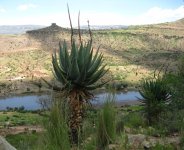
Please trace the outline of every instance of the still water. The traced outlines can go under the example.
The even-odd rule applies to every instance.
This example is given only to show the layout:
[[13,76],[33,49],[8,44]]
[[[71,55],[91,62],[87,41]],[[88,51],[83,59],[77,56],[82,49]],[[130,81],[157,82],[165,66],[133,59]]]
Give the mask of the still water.
[[[0,99],[0,110],[6,110],[7,107],[12,107],[10,108],[25,106],[23,107],[27,110],[34,110],[41,109],[42,107],[39,101],[45,99],[49,99],[49,95],[27,95],[25,96],[16,96],[4,98]],[[130,91],[126,92],[122,92],[116,93],[114,95],[115,102],[131,101],[135,101],[142,97],[141,96],[138,91]],[[93,105],[98,105],[103,104],[108,97],[110,95],[107,93],[99,93],[101,94],[96,94],[93,100],[91,101]]]

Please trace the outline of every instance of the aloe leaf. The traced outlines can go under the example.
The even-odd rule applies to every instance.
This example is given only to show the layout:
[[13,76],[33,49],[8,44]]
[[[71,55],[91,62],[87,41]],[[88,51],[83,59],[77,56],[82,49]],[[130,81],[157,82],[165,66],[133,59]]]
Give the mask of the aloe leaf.
[[94,84],[96,82],[102,77],[104,76],[104,74],[109,70],[105,70],[106,65],[105,65],[92,76],[91,77],[89,82],[86,83],[89,85]]
[[65,77],[65,73],[59,66],[57,62],[57,58],[52,55],[52,62],[54,70],[55,77],[62,83],[65,84],[67,81]]

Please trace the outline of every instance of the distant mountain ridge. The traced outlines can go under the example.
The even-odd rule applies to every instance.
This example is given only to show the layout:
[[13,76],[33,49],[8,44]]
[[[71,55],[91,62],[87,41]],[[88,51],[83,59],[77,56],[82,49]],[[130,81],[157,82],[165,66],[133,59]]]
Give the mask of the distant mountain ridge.
[[39,29],[44,27],[46,26],[40,25],[3,25],[1,26],[0,27],[0,34],[22,34],[27,32],[25,31]]
[[[3,25],[1,26],[0,27],[0,34],[22,34],[28,32],[26,31],[30,31],[44,28],[47,26],[39,25],[11,25],[13,26],[9,25]],[[163,28],[167,27],[165,28],[184,28],[184,18],[171,22],[168,22],[159,24],[155,24],[151,25],[151,26],[153,26],[157,27],[157,26],[161,28],[163,27]],[[130,26],[122,25],[92,25],[89,27],[93,30],[104,30],[108,29],[106,30],[117,29],[126,29]],[[81,29],[88,29],[88,26],[81,26]],[[69,30],[66,28],[59,27],[62,28],[64,30]],[[150,25],[143,25],[144,26],[150,26]],[[139,26],[140,28],[140,25]]]
[[[125,25],[90,25],[90,29],[95,30],[100,30],[113,29],[125,29],[129,27]],[[88,29],[88,26],[81,26],[81,29]]]

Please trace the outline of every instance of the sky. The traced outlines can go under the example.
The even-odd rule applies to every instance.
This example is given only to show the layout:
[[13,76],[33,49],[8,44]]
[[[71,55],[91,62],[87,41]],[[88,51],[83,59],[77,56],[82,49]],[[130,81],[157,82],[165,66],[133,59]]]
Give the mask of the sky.
[[65,27],[69,27],[69,23],[67,11],[67,3],[69,4],[72,21],[73,26],[77,26],[78,13],[80,10],[80,25],[87,25],[87,22],[89,19],[90,25],[135,25],[150,24],[166,22],[174,21],[179,19],[184,18],[184,0],[0,0],[0,25],[44,25],[48,26],[52,23],[55,23],[61,26]]

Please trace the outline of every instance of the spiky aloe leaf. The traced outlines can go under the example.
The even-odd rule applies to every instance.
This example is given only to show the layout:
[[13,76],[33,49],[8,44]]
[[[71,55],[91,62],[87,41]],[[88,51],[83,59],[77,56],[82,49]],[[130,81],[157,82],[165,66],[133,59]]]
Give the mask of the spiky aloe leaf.
[[93,55],[91,51],[90,54],[88,54],[86,49],[86,45],[82,46],[84,45],[81,43],[78,54],[79,54],[78,57],[78,63],[80,72],[80,76],[77,78],[77,82],[81,82],[80,83],[83,87],[83,83],[86,79],[86,72],[88,71],[86,71],[88,67],[88,64],[90,64],[92,56]]
[[55,76],[62,84],[66,84],[67,80],[66,81],[65,74],[66,74],[59,66],[57,61],[56,52],[53,56],[52,54],[52,65],[53,63],[54,72],[53,72]]
[[90,57],[91,45],[90,46],[89,41],[84,47],[83,52],[84,57],[85,55],[84,60],[84,62],[86,65],[89,60],[90,62],[89,57]]
[[91,63],[93,55],[93,48],[92,48],[88,57],[88,61],[86,65],[87,68],[90,68]]
[[88,86],[89,85],[93,84],[97,81],[102,77],[103,77],[108,70],[105,70],[106,65],[103,66],[103,67],[94,74],[92,75],[88,83],[87,81]]
[[70,58],[72,62],[73,60],[74,59],[78,57],[78,49],[75,43],[75,41],[73,41],[71,51]]
[[71,63],[71,67],[69,71],[69,76],[70,80],[71,80],[75,81],[78,77],[79,75],[80,77],[80,73],[78,64],[77,60],[78,56],[78,50],[75,44],[75,42],[73,42],[70,56]]
[[91,61],[90,67],[91,69],[91,65],[92,67],[94,63],[98,57],[99,51],[100,46],[99,46],[95,54],[95,55]]
[[84,46],[83,48],[83,43],[81,43],[79,48],[78,55],[78,61],[77,59],[78,63],[78,64],[80,72],[82,72],[83,68],[85,67],[84,64],[84,58],[85,56],[83,54],[83,50]]
[[79,66],[78,68],[77,58],[74,58],[72,64],[70,76],[70,79],[75,81],[76,80],[77,80],[80,75]]
[[65,52],[62,46],[61,45],[60,41],[59,44],[59,60],[60,66],[64,71],[66,66],[65,56]]
[[103,62],[102,57],[103,59],[103,55],[101,53],[97,58],[93,65],[89,68],[87,73],[87,77],[89,77],[96,72]]
[[[72,67],[71,61],[68,50],[67,51],[67,47],[65,47],[64,49],[65,53],[64,51],[65,55],[65,60],[64,58],[66,66],[64,69],[65,73],[66,71],[66,73],[68,77],[71,69],[71,65]],[[65,42],[65,44],[66,44],[66,43]],[[64,46],[63,45],[63,47],[64,47]],[[60,57],[60,59],[61,59],[61,58]]]
[[110,81],[107,81],[96,85],[88,86],[87,85],[86,90],[94,90],[101,87]]

